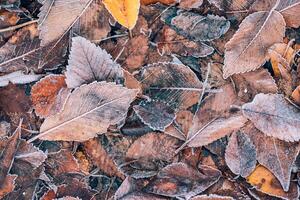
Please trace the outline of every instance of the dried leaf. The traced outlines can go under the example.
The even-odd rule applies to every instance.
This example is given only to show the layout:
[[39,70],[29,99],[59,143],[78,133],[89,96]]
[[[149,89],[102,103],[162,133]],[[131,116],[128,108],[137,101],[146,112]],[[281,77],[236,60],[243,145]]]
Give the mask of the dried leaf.
[[264,11],[256,12],[246,17],[242,22],[239,27],[239,29],[225,46],[225,57],[223,69],[223,75],[225,79],[234,74],[243,73],[255,70],[265,63],[267,59],[267,49],[275,43],[282,42],[285,32],[285,22],[281,14],[277,11],[272,9],[272,10],[268,12]]
[[[98,134],[101,134],[106,132],[109,125],[117,124],[126,117],[126,114],[130,104],[134,99],[137,93],[137,90],[128,89],[113,83],[100,82],[100,83],[94,82],[87,85],[83,85],[71,93],[64,106],[64,108],[61,112],[46,118],[40,129],[40,134],[30,140],[32,141],[38,138],[45,140],[55,140],[78,141],[84,141],[94,137]],[[74,107],[80,108],[74,110]]]
[[137,21],[140,5],[140,0],[104,0],[103,3],[107,9],[115,19],[117,21],[123,26],[129,29],[129,30],[133,29]]
[[129,194],[124,196],[125,197],[120,198],[120,200],[167,200],[167,198],[152,194],[145,193],[141,192],[134,192]]
[[212,194],[208,195],[202,195],[196,196],[190,199],[193,200],[233,200],[233,198],[228,196],[223,196]]
[[65,75],[49,75],[43,78],[32,87],[31,92],[31,97],[34,108],[37,115],[44,118],[56,113],[61,110],[56,110],[55,108],[58,102],[57,103],[57,98],[58,94],[61,90],[61,89],[66,87],[65,79]]
[[180,34],[197,42],[200,41],[210,41],[219,38],[227,32],[230,26],[230,22],[223,17],[212,15],[202,16],[195,13],[189,12],[179,12],[178,16],[176,10],[170,9],[162,14],[162,20],[170,26]]
[[244,116],[251,120],[257,128],[265,134],[269,136],[275,137],[288,142],[299,141],[300,139],[299,131],[300,125],[300,112],[295,107],[285,100],[284,96],[279,94],[261,94],[256,95],[253,101],[249,103],[243,104],[242,108]]
[[269,169],[276,177],[280,182],[285,192],[287,192],[289,189],[292,167],[300,150],[300,146],[299,143],[293,143],[287,142],[271,137],[265,135],[257,129],[251,124],[242,129],[251,139],[256,147],[257,157],[258,162]]
[[211,47],[203,43],[199,42],[194,42],[187,39],[182,36],[178,35],[175,30],[172,29],[165,26],[163,30],[162,31],[162,35],[161,39],[157,42],[159,50],[164,54],[168,55],[177,54],[183,56],[192,56],[196,58],[203,57],[205,57],[213,53],[214,49]]
[[299,105],[300,107],[300,84],[293,92],[291,96],[295,103]]
[[176,0],[141,0],[141,4],[143,5],[147,5],[157,3],[159,2],[160,3],[169,5],[172,4],[176,3]]
[[300,0],[292,0],[288,1],[284,0],[281,0],[277,8],[277,9],[283,16],[286,22],[287,26],[295,28],[298,28],[300,25],[300,23],[298,19],[300,18]]
[[44,46],[50,43],[60,39],[71,29],[74,24],[78,19],[84,12],[88,7],[91,4],[92,0],[75,0],[70,2],[63,0],[45,0],[40,10],[39,17],[39,22],[38,22],[40,33],[41,45]]
[[8,174],[4,179],[5,179],[2,185],[0,185],[0,197],[1,199],[5,197],[6,195],[14,190],[15,186],[15,181],[17,177],[17,175],[12,175]]
[[66,83],[69,88],[74,88],[78,87],[83,84],[88,83],[95,81],[108,81],[120,83],[123,79],[123,73],[122,69],[118,64],[113,61],[111,56],[104,50],[82,37],[74,37],[72,40],[72,46],[69,61],[67,68],[66,75]]
[[288,192],[284,192],[279,182],[271,172],[263,166],[260,165],[256,167],[256,168],[253,172],[248,178],[247,176],[247,181],[252,185],[256,187],[256,189],[272,196],[279,197],[286,199],[298,199],[299,193],[298,195],[298,191],[297,184],[292,184]]
[[191,9],[200,7],[203,3],[203,0],[181,0],[179,6],[180,8],[185,9]]
[[256,1],[257,0],[231,0],[230,3],[226,0],[208,0],[209,2],[210,3],[215,5],[218,9],[228,11],[238,11],[248,9],[252,4],[252,3]]
[[202,84],[192,70],[185,66],[171,63],[157,63],[146,66],[135,76],[141,83],[143,93],[153,99],[148,101],[143,101],[140,105],[134,106],[134,109],[145,124],[155,130],[164,130],[166,126],[170,125],[175,118],[175,114],[178,110],[187,108],[197,103],[200,95]]
[[9,83],[10,82],[14,84],[25,84],[33,82],[38,80],[44,75],[27,74],[25,74],[21,71],[17,71],[3,76],[0,76],[0,87],[7,86]]
[[226,163],[227,165],[233,173],[239,175],[243,177],[248,177],[255,168],[256,164],[256,151],[255,147],[253,143],[247,135],[240,132],[237,132],[232,135],[226,149],[225,158]]
[[212,185],[217,182],[221,175],[220,171],[210,167],[202,165],[199,166],[199,171],[191,167],[184,163],[174,163],[169,165],[161,170],[155,178],[151,180],[151,182],[146,186],[145,190],[152,193],[165,196],[174,197],[182,197],[187,199],[198,194],[202,192]]
[[111,176],[117,176],[123,179],[124,179],[124,175],[118,170],[116,165],[110,157],[106,151],[103,147],[100,141],[96,138],[84,142],[84,150],[91,159],[95,166],[96,166],[102,171],[107,174]]

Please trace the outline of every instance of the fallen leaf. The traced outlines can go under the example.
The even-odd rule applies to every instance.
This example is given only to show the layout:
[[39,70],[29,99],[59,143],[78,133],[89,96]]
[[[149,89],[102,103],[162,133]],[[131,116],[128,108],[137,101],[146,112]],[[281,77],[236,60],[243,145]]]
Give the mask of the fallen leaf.
[[276,178],[269,170],[264,167],[260,165],[256,167],[256,168],[248,178],[247,176],[247,181],[256,188],[256,189],[272,196],[279,197],[286,199],[298,199],[299,194],[298,193],[298,189],[296,184],[292,184],[288,192],[284,192],[279,182]]
[[203,4],[203,0],[181,0],[179,4],[179,7],[183,9],[189,9],[198,8]]
[[43,78],[32,87],[31,92],[31,98],[35,111],[35,113],[39,116],[44,118],[50,116],[48,115],[56,114],[58,110],[54,109],[58,102],[57,101],[57,97],[59,92],[61,92],[61,89],[66,87],[65,79],[65,75],[49,75]]
[[95,166],[96,166],[102,171],[107,174],[111,176],[117,176],[123,179],[124,179],[124,175],[121,173],[120,172],[117,167],[113,160],[112,160],[106,151],[103,147],[100,141],[96,138],[92,139],[91,139],[83,143],[84,147],[83,146],[84,150],[91,159]]
[[110,16],[110,15],[102,3],[101,0],[94,0],[78,20],[77,22],[72,29],[74,30],[76,34],[92,41],[98,41],[106,37],[111,30],[110,23],[109,24]]
[[0,137],[4,137],[9,135],[8,134],[10,133],[11,128],[11,124],[6,121],[0,121]]
[[125,197],[120,198],[120,200],[167,200],[167,198],[160,196],[152,194],[145,193],[141,192],[134,192],[129,194],[124,196]]
[[104,0],[103,3],[107,9],[115,19],[117,21],[123,26],[129,29],[129,30],[133,29],[137,21],[140,5],[140,0]]
[[141,0],[141,4],[143,5],[147,5],[157,3],[159,2],[160,3],[169,5],[172,4],[176,3],[176,0]]
[[270,59],[275,76],[279,77],[281,75],[284,77],[286,77],[289,70],[290,70],[291,66],[290,66],[294,57],[294,49],[286,44],[284,43],[275,43],[277,44],[273,44],[268,50],[268,55],[270,58]]
[[300,86],[298,86],[293,92],[291,96],[294,101],[294,102],[300,106]]
[[171,197],[182,197],[188,199],[202,192],[212,185],[217,182],[221,175],[220,171],[213,168],[207,166],[201,165],[196,169],[193,168],[184,163],[172,163],[161,170],[156,177],[154,177],[151,181],[145,188],[146,191],[156,194]]
[[265,94],[261,93],[257,94],[252,102],[244,104],[242,107],[243,114],[254,123],[255,127],[257,128],[265,134],[289,142],[299,141],[300,139],[299,133],[300,123],[300,112],[295,107],[285,100],[284,96],[279,94]]
[[187,39],[182,36],[178,35],[175,30],[172,29],[165,26],[162,31],[162,36],[158,42],[157,42],[159,50],[164,54],[168,55],[177,54],[183,56],[192,56],[196,58],[203,57],[205,57],[213,53],[214,49],[211,47],[203,43],[199,42],[194,42]]
[[227,32],[230,26],[230,22],[223,17],[212,15],[202,16],[192,12],[181,12],[178,16],[176,10],[170,9],[162,14],[162,20],[177,32],[180,34],[197,42],[200,41],[210,41],[219,38]]
[[240,25],[238,30],[230,40],[225,46],[225,57],[223,69],[223,75],[225,79],[234,74],[243,73],[257,69],[267,61],[267,51],[269,47],[275,43],[282,42],[285,32],[285,23],[284,19],[280,13],[273,9],[270,12],[262,11],[251,14],[244,19]]
[[[28,141],[32,141],[38,138],[44,140],[55,140],[78,141],[85,141],[96,136],[97,134],[101,134],[106,132],[109,125],[117,124],[126,117],[126,114],[130,104],[134,99],[137,93],[137,90],[128,89],[113,83],[100,82],[100,83],[94,82],[87,85],[83,85],[72,92],[65,103],[64,108],[61,112],[46,118],[40,129],[40,134]],[[77,110],[74,110],[74,106],[81,108]]]
[[40,10],[38,24],[40,32],[41,45],[44,46],[50,43],[61,39],[72,27],[75,23],[88,7],[91,4],[92,0],[77,0],[70,2],[62,0],[47,0],[43,2],[43,5]]
[[223,196],[212,194],[208,194],[210,195],[199,195],[192,198],[190,199],[193,200],[233,200],[233,198],[228,196]]
[[243,132],[249,136],[253,142],[256,148],[258,162],[270,170],[280,182],[285,192],[289,190],[291,175],[292,167],[300,150],[300,146],[298,142],[294,143],[287,142],[271,137],[265,135],[257,129],[251,124],[243,128]]
[[230,3],[226,1],[222,0],[208,0],[209,2],[210,3],[215,5],[218,9],[228,11],[241,11],[249,8],[256,0],[231,0],[231,2]]
[[8,85],[9,83],[10,82],[14,84],[25,84],[33,82],[38,80],[44,75],[29,74],[25,74],[21,71],[17,71],[3,76],[0,76],[0,87],[3,87]]
[[243,133],[239,132],[233,134],[232,135],[227,146],[225,156],[225,160],[227,165],[234,174],[239,175],[243,177],[245,177],[249,176],[256,166],[256,151],[255,147],[253,143],[250,139],[249,136]]
[[0,198],[4,198],[7,194],[13,191],[15,187],[15,181],[17,177],[17,175],[12,175],[8,174],[5,178],[4,176],[4,181],[2,185],[0,185]]
[[167,126],[171,124],[175,117],[175,114],[178,110],[185,109],[197,103],[200,95],[202,84],[194,73],[194,72],[184,65],[180,65],[171,63],[157,63],[148,65],[141,69],[135,77],[140,81],[142,87],[143,93],[151,98],[153,100],[145,100],[140,103],[140,105],[134,106],[134,109],[142,120],[146,124],[154,130],[164,130]]
[[299,13],[300,7],[300,1],[298,0],[289,0],[291,1],[280,0],[280,2],[277,8],[276,8],[283,16],[286,22],[287,26],[295,28],[298,28],[300,25],[299,19],[300,15]]
[[65,72],[67,86],[70,88],[75,88],[81,86],[79,85],[90,83],[94,81],[100,81],[115,82],[120,83],[123,79],[123,73],[122,69],[118,64],[113,61],[111,56],[104,50],[82,37],[74,37],[72,40],[72,46],[70,54],[69,62],[66,73]]

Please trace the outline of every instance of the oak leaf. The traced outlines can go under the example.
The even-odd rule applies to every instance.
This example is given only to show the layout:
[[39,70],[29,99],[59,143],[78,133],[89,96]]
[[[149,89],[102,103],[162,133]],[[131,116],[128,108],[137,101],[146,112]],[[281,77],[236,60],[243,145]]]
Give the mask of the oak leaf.
[[242,107],[243,114],[254,123],[255,127],[261,131],[265,134],[289,142],[299,141],[300,139],[299,131],[300,127],[300,113],[298,109],[285,100],[284,96],[279,94],[265,94],[261,93],[256,95],[252,102],[244,104]]
[[137,90],[128,89],[113,83],[99,82],[94,82],[87,85],[83,85],[72,92],[66,102],[62,111],[46,118],[40,129],[40,134],[29,140],[32,141],[38,138],[45,140],[55,140],[78,141],[84,141],[94,137],[98,134],[101,134],[106,132],[109,125],[117,124],[123,120],[126,116],[130,103],[134,100],[137,93]]
[[119,83],[123,81],[123,71],[119,64],[113,61],[111,56],[104,50],[82,37],[74,37],[72,40],[72,45],[68,64],[66,74],[66,83],[69,88],[75,88],[81,86],[79,85],[90,83],[94,81],[101,81],[114,82]]
[[140,4],[140,0],[104,0],[103,3],[107,9],[115,19],[117,21],[123,26],[129,29],[129,30],[133,29],[137,21],[139,12]]
[[234,74],[243,73],[257,69],[267,61],[267,49],[275,43],[282,42],[285,32],[285,23],[284,19],[280,13],[273,8],[271,11],[261,11],[251,14],[244,19],[240,25],[238,30],[231,39],[225,46],[225,57],[223,69],[223,75],[225,79]]

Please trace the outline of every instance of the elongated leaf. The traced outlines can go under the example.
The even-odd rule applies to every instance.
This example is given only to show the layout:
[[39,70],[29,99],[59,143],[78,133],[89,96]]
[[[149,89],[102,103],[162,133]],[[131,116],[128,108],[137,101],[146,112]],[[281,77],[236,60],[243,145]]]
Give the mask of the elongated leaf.
[[39,23],[38,21],[39,26],[41,43],[42,46],[61,39],[71,28],[78,19],[84,12],[93,0],[45,0],[43,5],[41,8],[39,15]]
[[141,102],[141,104],[134,107],[136,112],[143,122],[155,130],[163,130],[175,119],[175,114],[178,110],[187,108],[197,103],[202,89],[202,84],[192,70],[185,66],[172,63],[157,63],[146,66],[135,76],[141,83],[143,93],[151,98],[151,100]]
[[239,132],[237,132],[232,135],[226,149],[225,158],[226,163],[232,172],[243,177],[248,177],[255,168],[256,164],[256,152],[254,144],[246,134]]
[[274,174],[281,184],[283,189],[287,192],[289,189],[293,164],[300,150],[300,146],[299,142],[292,143],[284,141],[271,137],[265,135],[260,131],[253,126],[253,124],[249,124],[242,129],[242,132],[246,133],[250,137],[254,144],[256,148],[257,155],[257,159],[259,163],[267,168]]
[[10,82],[14,84],[24,84],[32,82],[39,80],[42,76],[42,75],[29,74],[25,74],[21,71],[17,71],[3,76],[0,76],[0,87],[2,87],[8,85],[9,83]]
[[78,141],[84,141],[94,137],[98,134],[105,133],[110,125],[118,123],[126,117],[126,114],[130,104],[134,99],[137,93],[137,90],[128,89],[113,83],[100,82],[100,83],[94,82],[87,85],[83,85],[75,90],[69,97],[64,106],[64,109],[59,113],[46,118],[40,129],[41,134],[30,140],[32,141],[38,138],[45,140],[55,140]]
[[110,81],[119,83],[123,81],[123,72],[122,68],[118,64],[113,61],[111,56],[104,50],[82,37],[74,37],[72,42],[72,46],[70,55],[69,62],[66,73],[66,83],[69,88],[74,88],[78,87],[83,84],[88,83],[95,81]]
[[115,19],[117,21],[123,26],[131,30],[132,29],[133,29],[137,21],[138,17],[139,10],[140,6],[140,0],[104,0],[103,2],[105,6],[107,9]]
[[251,120],[257,128],[265,134],[269,136],[275,137],[288,142],[300,141],[300,136],[299,132],[300,128],[300,111],[283,98],[285,96],[278,94],[261,94],[257,94],[252,102],[244,104],[242,108],[244,116]]
[[223,75],[225,79],[234,74],[242,73],[254,70],[258,68],[267,61],[267,49],[275,43],[282,41],[285,33],[285,23],[284,19],[280,13],[274,9],[269,12],[263,11],[256,12],[246,17],[240,25],[238,30],[231,39],[225,46],[225,57],[223,71]]

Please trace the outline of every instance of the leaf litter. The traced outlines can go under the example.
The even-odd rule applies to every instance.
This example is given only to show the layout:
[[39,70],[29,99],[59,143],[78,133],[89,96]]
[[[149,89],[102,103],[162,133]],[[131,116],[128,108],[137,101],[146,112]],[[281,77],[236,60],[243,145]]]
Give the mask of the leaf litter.
[[190,199],[194,200],[211,199],[299,199],[299,153],[300,89],[299,22],[300,4],[299,0],[286,1],[282,0],[207,0],[180,1],[170,0],[116,0],[77,0],[71,1],[49,0],[17,1],[1,1],[0,40],[0,198],[5,200],[16,199],[62,199],[66,200],[113,199]]

